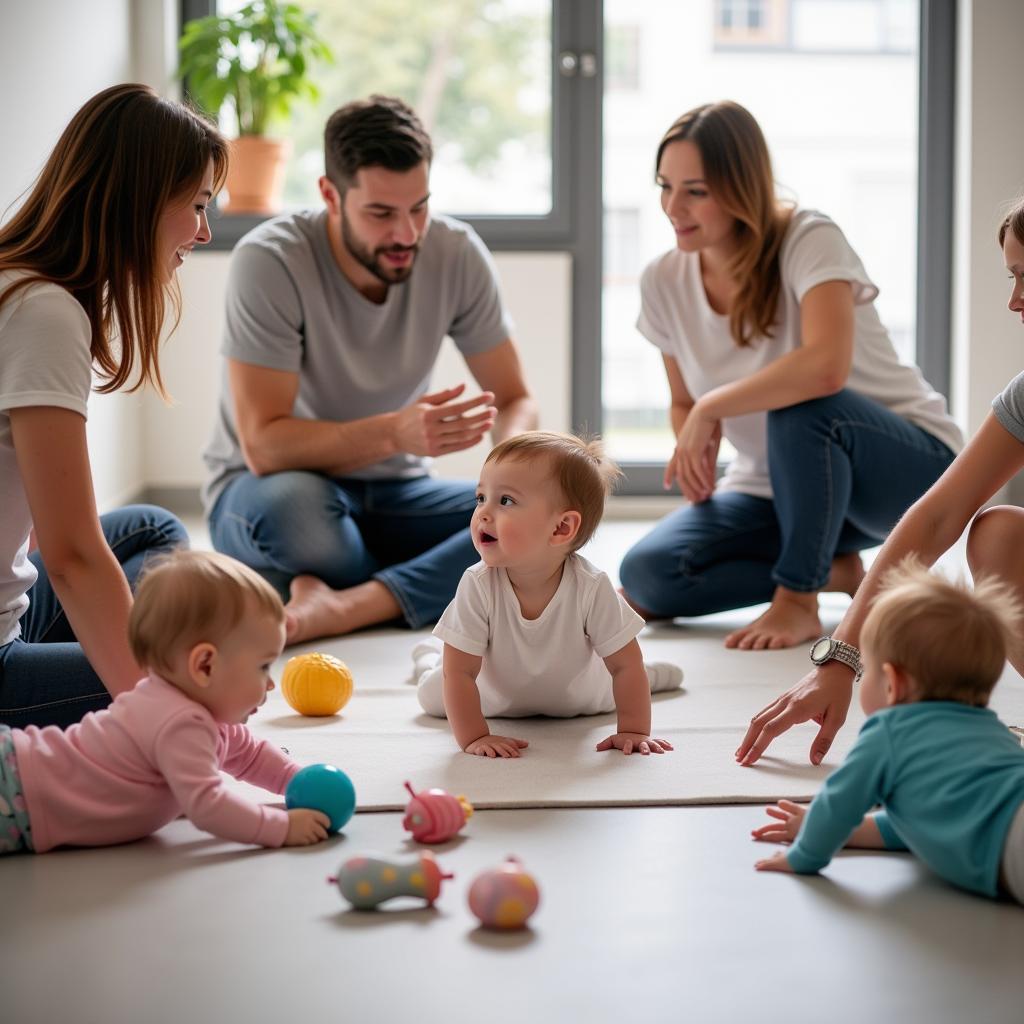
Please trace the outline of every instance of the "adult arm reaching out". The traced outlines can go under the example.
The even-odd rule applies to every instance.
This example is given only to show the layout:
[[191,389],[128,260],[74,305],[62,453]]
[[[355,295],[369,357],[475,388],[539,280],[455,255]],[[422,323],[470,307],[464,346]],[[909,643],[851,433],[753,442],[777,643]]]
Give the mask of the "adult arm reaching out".
[[[864,620],[887,572],[910,554],[928,568],[957,541],[974,515],[1024,464],[1024,446],[989,412],[979,431],[935,484],[908,511],[888,538],[832,637],[857,647]],[[755,715],[735,755],[741,765],[753,765],[776,737],[801,722],[814,720],[820,727],[810,749],[810,762],[819,765],[845,721],[852,697],[853,674],[850,668],[834,660],[812,669],[803,679]]]

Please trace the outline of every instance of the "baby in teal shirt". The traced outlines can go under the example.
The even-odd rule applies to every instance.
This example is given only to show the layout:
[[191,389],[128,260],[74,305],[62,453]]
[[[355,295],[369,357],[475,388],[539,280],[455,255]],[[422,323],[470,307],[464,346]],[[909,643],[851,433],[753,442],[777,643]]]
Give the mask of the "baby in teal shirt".
[[1007,586],[993,580],[978,582],[972,591],[909,562],[891,574],[867,619],[861,635],[864,671],[860,686],[861,706],[869,716],[844,763],[828,779],[807,810],[787,800],[766,810],[775,821],[752,831],[755,839],[791,842],[788,850],[756,863],[757,870],[818,873],[842,846],[911,851],[939,875],[958,886],[991,897],[1005,895],[1024,904],[1024,748],[986,705],[1020,625],[1020,606]]

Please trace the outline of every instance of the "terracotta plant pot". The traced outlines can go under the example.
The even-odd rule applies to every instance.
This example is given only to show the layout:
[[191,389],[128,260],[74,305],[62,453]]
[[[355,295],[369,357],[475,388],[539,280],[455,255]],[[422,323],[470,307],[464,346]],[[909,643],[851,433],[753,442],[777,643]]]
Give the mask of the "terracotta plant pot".
[[220,203],[222,211],[228,214],[249,214],[272,215],[280,212],[286,160],[290,151],[290,141],[260,136],[242,136],[231,141],[229,169],[225,186],[228,197]]

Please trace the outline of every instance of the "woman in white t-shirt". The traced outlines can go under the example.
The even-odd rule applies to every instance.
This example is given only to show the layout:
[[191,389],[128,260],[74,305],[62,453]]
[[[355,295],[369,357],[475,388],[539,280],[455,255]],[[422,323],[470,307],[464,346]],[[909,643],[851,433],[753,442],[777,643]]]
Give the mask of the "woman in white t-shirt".
[[[87,404],[95,370],[101,393],[151,383],[162,392],[157,349],[176,269],[193,247],[211,238],[205,211],[226,170],[227,145],[216,129],[183,105],[165,100],[142,85],[117,85],[94,96],[73,116],[24,202],[0,234],[0,722],[8,726],[70,724],[133,686],[142,674],[130,653],[126,636],[132,585],[148,552],[186,543],[184,528],[171,514],[152,506],[131,506],[100,517],[96,511],[86,433]],[[32,529],[39,549],[29,551]]]
[[[769,609],[753,623],[729,635],[725,645],[744,649],[782,648],[820,635],[816,595],[823,590],[855,591],[864,573],[858,551],[879,544],[909,505],[941,475],[961,445],[960,432],[916,367],[901,365],[873,304],[878,290],[838,227],[823,214],[786,205],[777,199],[768,148],[756,120],[739,104],[723,102],[699,107],[678,118],[660,142],[656,164],[663,208],[675,231],[676,247],[651,263],[642,275],[639,329],[662,353],[671,390],[671,417],[677,445],[665,473],[665,487],[677,483],[688,504],[668,516],[627,554],[619,572],[627,599],[649,617],[693,616],[770,601]],[[718,482],[715,465],[723,435],[738,454]]]

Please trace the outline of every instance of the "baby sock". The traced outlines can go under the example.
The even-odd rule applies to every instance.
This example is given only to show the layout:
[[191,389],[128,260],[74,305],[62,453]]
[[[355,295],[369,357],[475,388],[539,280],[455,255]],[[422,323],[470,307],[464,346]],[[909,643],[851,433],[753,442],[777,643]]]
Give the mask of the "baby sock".
[[683,670],[677,665],[665,662],[645,663],[652,693],[661,692],[680,688],[683,680]]

